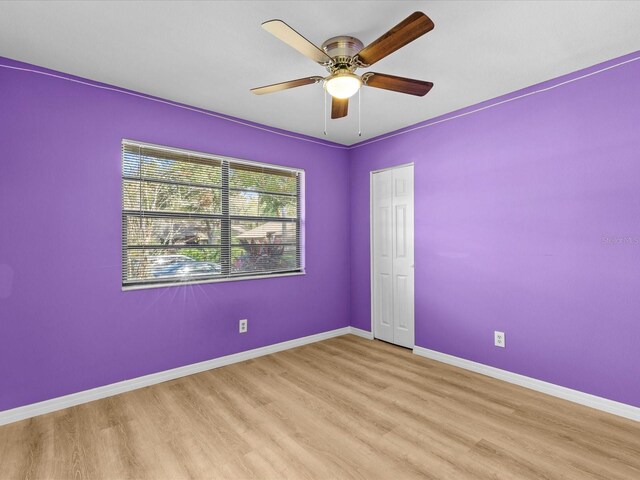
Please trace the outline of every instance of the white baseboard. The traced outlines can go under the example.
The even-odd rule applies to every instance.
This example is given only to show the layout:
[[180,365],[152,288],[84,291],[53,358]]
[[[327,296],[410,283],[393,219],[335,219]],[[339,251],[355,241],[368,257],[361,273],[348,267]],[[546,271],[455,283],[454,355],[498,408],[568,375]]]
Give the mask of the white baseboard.
[[354,327],[349,327],[350,329],[350,333],[354,335],[358,336],[371,340],[373,339],[373,333],[369,331],[364,330]]
[[[0,425],[11,423],[85,403],[197,373],[312,343],[347,334],[352,334],[368,339],[373,339],[373,333],[353,327],[345,327],[338,329],[263,347],[140,377],[20,407],[0,412]],[[640,408],[553,384],[468,360],[416,346],[413,350],[415,354],[502,380],[593,408],[640,422]]]
[[478,373],[514,384],[589,407],[640,422],[640,408],[600,397],[554,384],[479,363],[417,346],[412,350],[416,354],[434,360]]
[[228,365],[308,344],[351,333],[351,326],[338,329],[258,348],[197,363],[135,378],[56,398],[0,412],[0,425],[11,423],[81,404],[171,380],[185,376]]

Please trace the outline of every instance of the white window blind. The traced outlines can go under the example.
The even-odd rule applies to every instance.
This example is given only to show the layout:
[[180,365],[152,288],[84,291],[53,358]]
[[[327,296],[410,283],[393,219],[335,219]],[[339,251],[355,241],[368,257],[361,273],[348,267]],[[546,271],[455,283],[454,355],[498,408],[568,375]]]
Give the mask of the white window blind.
[[122,285],[128,286],[183,282],[191,282],[254,276],[277,275],[301,271],[301,171],[252,162],[124,140],[122,146]]

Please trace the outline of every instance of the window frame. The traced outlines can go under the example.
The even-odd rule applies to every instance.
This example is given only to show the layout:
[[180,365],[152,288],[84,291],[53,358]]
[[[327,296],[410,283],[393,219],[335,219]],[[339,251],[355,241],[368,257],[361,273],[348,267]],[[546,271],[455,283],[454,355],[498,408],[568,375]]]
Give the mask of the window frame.
[[[121,217],[121,285],[122,291],[179,286],[284,277],[305,275],[304,248],[303,244],[304,232],[304,196],[305,174],[304,169],[237,158],[180,148],[160,145],[123,138],[121,142]],[[210,187],[219,189],[222,204],[220,214],[191,214],[187,212],[162,214],[167,218],[178,217],[205,217],[220,220],[220,244],[221,266],[224,261],[231,262],[231,251],[234,247],[230,230],[233,220],[270,220],[296,223],[296,257],[298,261],[298,268],[277,272],[262,272],[231,274],[229,265],[226,265],[227,274],[216,274],[210,277],[195,277],[182,280],[174,278],[136,281],[126,281],[125,270],[127,266],[127,220],[134,213],[129,209],[125,209],[125,200],[124,189],[125,181],[145,181],[124,174],[125,146],[165,151],[187,156],[192,155],[201,160],[209,159],[221,165],[221,183],[219,187]],[[230,203],[229,196],[235,189],[229,185],[229,172],[234,164],[252,166],[269,170],[277,170],[295,174],[297,178],[296,188],[297,208],[296,217],[278,217],[231,215],[229,211]]]

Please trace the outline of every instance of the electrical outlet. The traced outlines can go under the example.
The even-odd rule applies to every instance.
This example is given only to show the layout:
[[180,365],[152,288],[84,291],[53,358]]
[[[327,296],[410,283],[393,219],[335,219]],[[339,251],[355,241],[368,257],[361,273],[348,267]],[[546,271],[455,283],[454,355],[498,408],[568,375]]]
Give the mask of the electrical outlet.
[[246,319],[242,319],[240,320],[239,321],[239,333],[246,333],[248,329],[248,320]]
[[505,348],[506,344],[506,342],[505,333],[503,332],[498,331],[494,331],[494,345],[498,347]]

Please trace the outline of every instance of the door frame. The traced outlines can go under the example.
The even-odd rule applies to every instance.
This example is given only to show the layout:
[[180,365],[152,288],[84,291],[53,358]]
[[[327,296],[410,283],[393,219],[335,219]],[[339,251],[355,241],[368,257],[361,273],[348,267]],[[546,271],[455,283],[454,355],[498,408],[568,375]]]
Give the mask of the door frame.
[[[370,171],[370,186],[369,219],[370,225],[369,227],[370,233],[369,245],[370,251],[370,315],[371,333],[372,339],[375,339],[374,310],[374,278],[373,274],[374,268],[373,241],[374,243],[373,220],[374,216],[373,211],[373,175],[377,173],[410,166],[414,166],[414,230],[415,228],[415,167],[414,162],[410,162]],[[413,307],[414,311],[414,348],[415,346],[415,271],[414,274],[414,303]],[[415,264],[415,231],[414,233],[414,266]]]

